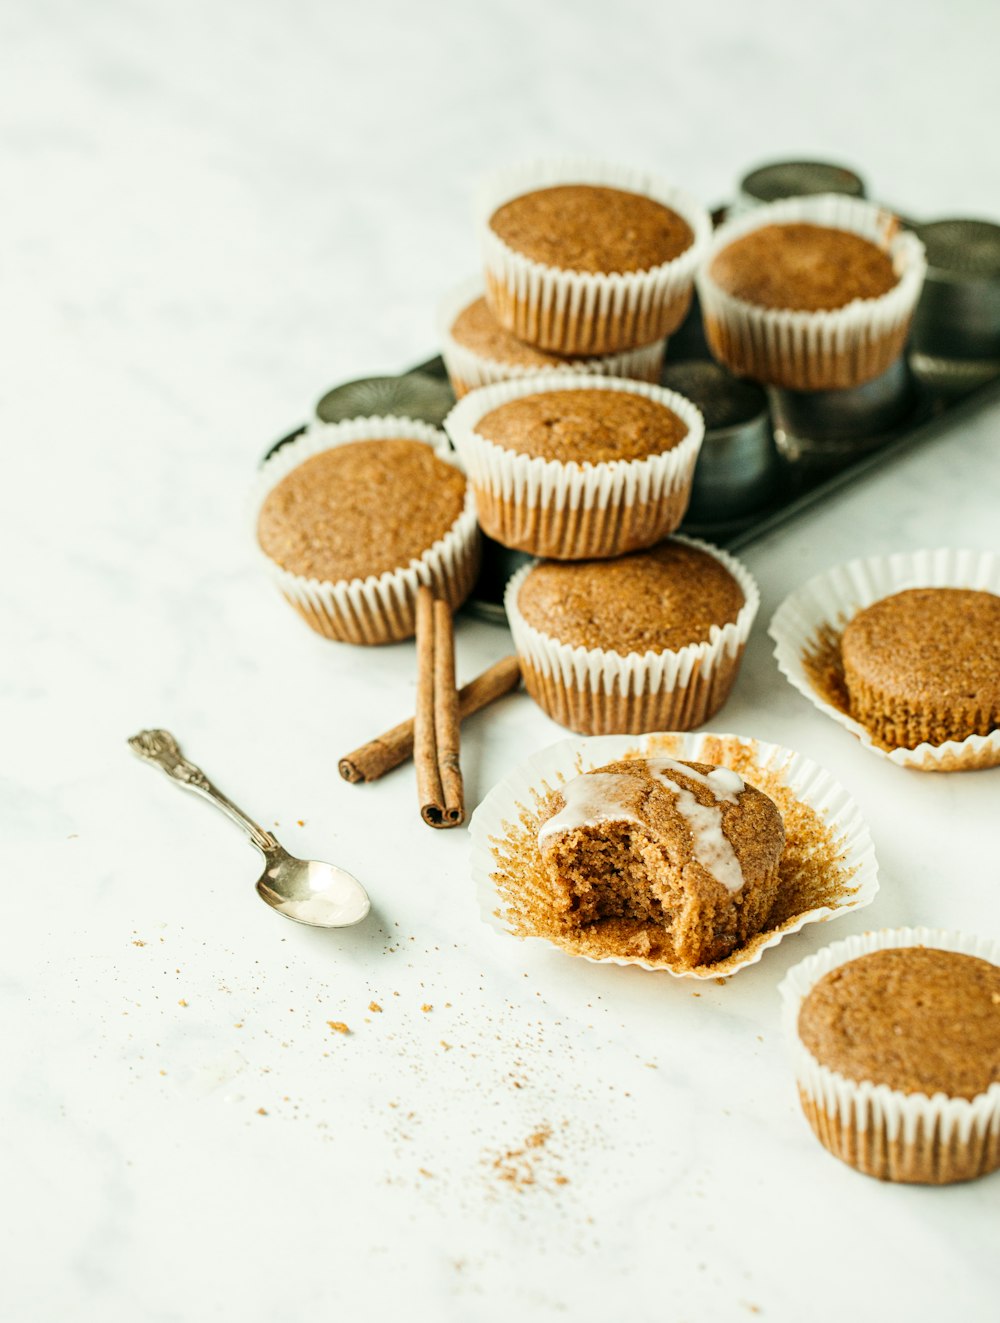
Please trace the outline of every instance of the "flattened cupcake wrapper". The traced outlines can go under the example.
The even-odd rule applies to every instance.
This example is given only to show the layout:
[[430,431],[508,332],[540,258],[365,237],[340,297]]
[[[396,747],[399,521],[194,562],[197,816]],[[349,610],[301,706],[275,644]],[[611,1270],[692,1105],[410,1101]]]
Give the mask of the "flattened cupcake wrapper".
[[459,398],[474,389],[504,381],[521,379],[547,371],[563,370],[577,373],[615,377],[658,383],[666,350],[666,339],[659,339],[648,345],[598,357],[567,359],[562,364],[538,367],[507,363],[485,357],[454,339],[450,331],[459,313],[485,294],[481,277],[475,277],[450,292],[440,305],[437,328],[443,356],[452,387]]
[[[648,172],[585,158],[572,158],[520,164],[489,176],[483,183],[476,200],[489,303],[497,319],[520,340],[563,355],[590,355],[614,352],[669,336],[683,320],[689,306],[694,276],[711,234],[711,218],[700,203],[662,178]],[[528,192],[564,184],[585,184],[611,187],[647,196],[677,212],[694,232],[691,246],[672,260],[643,272],[591,273],[562,269],[529,259],[509,247],[489,226],[490,217],[501,205]]]
[[[650,545],[670,534],[680,523],[688,504],[695,465],[704,436],[704,420],[695,405],[677,393],[649,383],[559,371],[535,375],[482,388],[463,397],[443,423],[476,490],[480,522],[484,530],[503,545],[558,559],[603,558]],[[580,464],[517,453],[485,440],[475,428],[488,412],[512,400],[547,391],[588,389],[634,393],[666,406],[685,422],[689,434],[671,450],[643,459]]]
[[[697,276],[697,286],[710,350],[730,371],[775,386],[798,390],[846,389],[866,382],[886,371],[902,353],[927,268],[921,241],[910,232],[893,233],[897,218],[867,201],[838,195],[821,195],[781,201],[757,208],[726,223],[717,230]],[[709,272],[714,257],[735,240],[765,225],[804,222],[854,232],[888,250],[900,281],[881,297],[854,301],[839,309],[817,312],[763,308],[732,296],[716,283]]]
[[1000,555],[976,550],[937,549],[862,558],[835,567],[813,578],[786,598],[776,612],[769,627],[778,666],[789,682],[817,707],[856,736],[865,748],[897,765],[924,771],[964,771],[1000,765],[1000,730],[940,744],[921,743],[914,748],[885,749],[876,744],[862,724],[826,700],[814,687],[804,660],[822,634],[839,634],[856,613],[877,601],[904,590],[919,587],[948,587],[983,590],[1000,595]]
[[472,486],[468,484],[464,509],[447,533],[407,566],[377,576],[332,582],[309,578],[285,570],[262,551],[257,538],[257,523],[265,497],[285,476],[304,461],[328,449],[358,441],[390,438],[413,439],[430,445],[438,457],[450,463],[456,462],[444,433],[420,421],[396,417],[368,417],[333,424],[313,423],[300,437],[279,449],[260,469],[253,502],[253,534],[258,553],[284,596],[314,630],[331,639],[358,644],[378,644],[410,638],[415,632],[416,591],[421,583],[428,583],[456,609],[466,599],[475,581],[479,563],[479,537]]
[[709,554],[725,566],[739,584],[745,599],[735,621],[711,628],[711,639],[675,650],[629,654],[563,643],[527,623],[516,602],[521,586],[534,566],[524,566],[511,577],[505,592],[505,608],[527,688],[541,707],[554,719],[586,734],[639,733],[653,729],[685,730],[703,723],[722,706],[735,678],[760,603],[758,586],[748,570],[729,553],[696,539],[675,534],[674,540]]
[[833,919],[872,903],[878,891],[878,868],[869,831],[857,803],[827,771],[811,759],[786,748],[731,734],[698,733],[653,733],[642,736],[617,735],[564,739],[533,755],[493,788],[473,814],[470,825],[472,874],[482,919],[495,931],[509,937],[512,933],[505,900],[495,882],[497,844],[502,841],[509,825],[518,823],[523,811],[535,812],[536,795],[544,796],[578,774],[627,757],[667,756],[686,761],[713,761],[713,743],[733,741],[752,750],[756,765],[778,774],[799,801],[813,809],[843,845],[838,864],[850,876],[852,891],[834,906],[825,905],[799,913],[779,929],[750,940],[745,950],[734,953],[716,965],[692,969],[626,956],[595,957],[579,953],[587,961],[666,972],[675,977],[703,979],[728,976],[759,962],[764,952],[809,924]]
[[972,1100],[944,1095],[907,1094],[884,1085],[851,1080],[821,1064],[804,1045],[798,1031],[799,1009],[813,986],[830,971],[863,955],[886,949],[920,946],[962,953],[1000,965],[1000,941],[923,927],[869,932],[834,943],[790,969],[779,988],[783,1006],[783,1024],[804,1112],[821,1143],[838,1157],[869,1175],[897,1181],[938,1184],[973,1178],[1000,1167],[1000,1082]]

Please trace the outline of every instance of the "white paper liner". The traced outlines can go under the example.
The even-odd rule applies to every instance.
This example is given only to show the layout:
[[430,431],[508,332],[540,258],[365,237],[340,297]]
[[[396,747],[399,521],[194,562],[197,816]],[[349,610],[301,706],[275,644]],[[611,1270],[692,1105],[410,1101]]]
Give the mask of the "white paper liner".
[[783,1002],[783,1024],[797,1082],[803,1093],[830,1115],[851,1120],[859,1132],[871,1126],[884,1126],[889,1142],[901,1137],[904,1143],[915,1143],[921,1128],[925,1136],[936,1133],[944,1145],[953,1134],[966,1143],[974,1131],[982,1137],[989,1129],[1000,1130],[1000,1084],[995,1084],[972,1100],[944,1095],[908,1094],[883,1085],[851,1080],[821,1064],[804,1045],[797,1030],[800,1006],[814,985],[831,970],[861,956],[885,949],[920,946],[967,954],[1000,966],[1000,942],[991,939],[928,928],[904,928],[870,932],[835,942],[791,968],[778,988]]
[[1000,595],[1000,555],[978,550],[936,549],[861,558],[833,568],[811,579],[782,602],[769,625],[778,667],[793,686],[806,696],[814,705],[856,736],[865,748],[899,766],[928,771],[970,770],[1000,764],[1000,731],[936,745],[924,742],[914,748],[883,749],[874,743],[866,727],[827,701],[814,687],[802,659],[823,628],[839,632],[861,610],[886,597],[913,587],[948,587],[983,590]]
[[666,339],[659,339],[648,345],[602,356],[564,359],[544,367],[508,363],[485,357],[457,341],[451,334],[451,328],[461,312],[484,295],[482,279],[477,275],[451,290],[438,307],[437,330],[442,354],[451,383],[457,394],[499,382],[534,376],[543,371],[562,370],[585,374],[626,378],[658,383],[667,344]]
[[537,562],[523,566],[509,579],[503,600],[518,656],[545,675],[557,675],[568,688],[625,695],[673,689],[687,684],[695,672],[705,676],[725,658],[734,658],[746,644],[760,603],[758,584],[745,566],[728,552],[700,540],[675,533],[672,540],[701,550],[719,561],[736,578],[745,599],[735,621],[710,627],[710,639],[674,650],[623,653],[562,643],[527,623],[516,602],[522,584]]
[[[721,225],[714,235],[696,279],[703,317],[712,351],[733,371],[775,385],[804,390],[845,388],[860,384],[887,369],[898,352],[888,361],[879,349],[899,337],[899,352],[920,294],[926,270],[924,247],[914,233],[893,233],[897,218],[864,199],[830,194],[784,200],[758,207]],[[804,222],[854,232],[887,250],[900,281],[881,297],[855,300],[841,308],[818,312],[766,308],[743,301],[726,292],[713,279],[709,270],[716,255],[739,237],[769,224]],[[835,355],[851,364],[847,381],[830,366]],[[731,347],[721,346],[713,334],[712,322],[722,324]]]
[[[484,387],[463,397],[444,420],[444,427],[455,446],[471,482],[491,492],[495,498],[530,507],[545,505],[557,509],[600,509],[656,501],[691,484],[694,468],[704,437],[704,419],[696,406],[682,395],[649,383],[597,376],[589,377],[563,371],[538,375]],[[516,453],[490,442],[475,432],[476,424],[490,411],[514,399],[547,391],[593,389],[636,394],[666,406],[684,421],[689,432],[674,449],[644,459],[579,464]]]
[[564,739],[533,755],[494,787],[473,814],[470,824],[472,874],[482,919],[499,934],[512,935],[504,901],[492,876],[497,865],[493,843],[503,838],[509,825],[517,822],[522,809],[535,811],[535,793],[544,796],[575,775],[626,757],[668,756],[687,761],[712,761],[702,755],[710,741],[735,741],[751,751],[757,765],[779,776],[800,802],[815,810],[842,845],[839,864],[853,889],[838,904],[807,910],[764,938],[751,938],[745,956],[735,952],[717,965],[691,970],[630,957],[582,957],[594,963],[637,966],[650,971],[665,971],[676,977],[708,978],[731,975],[759,961],[763,953],[808,924],[828,920],[871,904],[878,890],[878,870],[869,830],[855,801],[824,768],[802,755],[782,747],[738,736],[698,732],[602,736]]
[[405,567],[364,578],[331,582],[289,573],[270,558],[260,546],[256,532],[260,511],[267,494],[292,470],[311,457],[329,449],[357,441],[387,439],[413,439],[429,445],[440,459],[460,468],[444,433],[421,421],[399,417],[364,417],[331,424],[313,422],[301,436],[281,447],[261,466],[254,491],[252,533],[257,553],[285,597],[307,615],[326,636],[348,642],[384,642],[409,637],[415,627],[416,592],[420,584],[429,583],[456,605],[471,589],[478,566],[479,536],[472,485],[468,483],[463,511],[445,535]]
[[[612,352],[671,334],[685,314],[696,270],[711,236],[711,220],[704,206],[657,174],[582,157],[522,163],[492,174],[483,181],[476,200],[483,256],[488,277],[506,292],[504,308],[491,305],[502,324],[521,339],[562,354]],[[677,212],[694,232],[691,246],[674,259],[646,271],[622,273],[589,273],[562,269],[531,260],[510,248],[488,225],[492,214],[503,204],[526,193],[563,184],[586,184],[611,187],[647,196]],[[647,328],[645,336],[628,341],[614,339],[616,326],[623,321]],[[552,333],[539,340],[527,332],[533,326],[548,326]],[[590,343],[580,343],[580,322],[594,328]],[[605,343],[593,338],[601,335],[613,338]],[[519,315],[512,306],[515,300],[522,306]]]

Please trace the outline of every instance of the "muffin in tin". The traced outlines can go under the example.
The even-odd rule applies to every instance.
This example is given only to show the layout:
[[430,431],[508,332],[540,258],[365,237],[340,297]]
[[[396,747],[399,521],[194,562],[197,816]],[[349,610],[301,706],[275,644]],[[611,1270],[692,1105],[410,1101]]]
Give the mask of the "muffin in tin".
[[723,705],[735,680],[760,598],[755,583],[743,566],[727,553],[690,539],[676,537],[648,550],[608,561],[569,563],[546,561],[518,570],[507,587],[505,604],[527,690],[548,715],[561,724],[582,734],[639,733],[661,730],[688,730],[703,723]]

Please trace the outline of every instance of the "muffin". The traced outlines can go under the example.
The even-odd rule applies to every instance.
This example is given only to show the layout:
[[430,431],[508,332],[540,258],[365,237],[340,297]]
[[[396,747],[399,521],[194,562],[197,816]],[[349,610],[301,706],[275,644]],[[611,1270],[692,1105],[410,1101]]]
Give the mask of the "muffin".
[[278,450],[262,469],[256,524],[257,542],[283,594],[313,629],[331,639],[372,645],[408,638],[414,634],[417,587],[427,582],[456,609],[470,592],[478,567],[478,533],[472,496],[462,471],[450,460],[446,437],[426,424],[399,418],[371,418],[309,428],[300,438]]
[[506,547],[559,559],[608,558],[656,543],[680,525],[689,500],[694,467],[705,431],[700,412],[680,395],[646,383],[603,377],[583,377],[562,371],[479,388],[462,399],[444,422],[475,491],[482,530]]
[[848,1164],[878,1179],[942,1185],[983,1175],[1000,1167],[1000,945],[922,929],[859,936],[833,945],[793,969],[781,987],[803,1111],[821,1143]]
[[719,227],[697,278],[708,344],[714,356],[732,372],[775,386],[804,391],[853,388],[882,374],[902,355],[926,268],[923,247],[913,234],[898,231],[897,218],[862,200],[832,194],[772,203]]
[[1000,596],[990,592],[945,587],[908,589],[885,598],[860,611],[845,627],[840,646],[850,714],[868,729],[874,741],[886,748],[913,748],[924,742],[937,745],[975,735],[985,736],[1000,728]]
[[724,767],[657,757],[614,762],[570,780],[552,797],[537,834],[549,893],[541,898],[569,938],[585,931],[611,953],[666,960],[679,971],[721,961],[764,927],[776,896],[785,835],[781,815],[773,800]]
[[478,279],[453,290],[442,304],[439,315],[439,329],[443,357],[455,395],[459,397],[481,386],[560,369],[582,373],[658,382],[666,344],[664,339],[620,353],[591,358],[563,358],[519,341],[500,325],[490,310]]
[[479,206],[487,301],[497,321],[520,341],[560,355],[602,355],[649,344],[670,335],[684,318],[690,303],[694,273],[710,234],[710,219],[703,207],[662,179],[639,171],[583,160],[528,164],[493,175],[483,187]]
[[650,550],[611,560],[568,564],[550,561],[525,567],[511,578],[504,600],[527,691],[552,719],[581,734],[639,733],[690,729],[703,723],[723,705],[734,682],[759,601],[757,586],[742,565],[724,552],[687,538],[673,538]]

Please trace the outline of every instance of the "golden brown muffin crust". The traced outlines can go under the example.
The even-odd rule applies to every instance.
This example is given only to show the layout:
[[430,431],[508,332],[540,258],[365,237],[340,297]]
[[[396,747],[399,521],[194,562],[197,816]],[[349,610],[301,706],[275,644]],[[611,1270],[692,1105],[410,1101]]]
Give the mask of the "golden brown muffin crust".
[[809,223],[767,224],[733,240],[713,258],[708,273],[719,286],[734,297],[765,308],[819,311],[840,308],[855,300],[878,298],[897,286],[898,279],[889,256],[878,244],[851,232]]
[[691,246],[695,235],[685,220],[672,209],[641,194],[609,187],[574,183],[536,190],[515,198],[498,208],[489,219],[490,228],[512,249],[530,259],[556,268],[593,273],[619,273],[648,270],[674,259]]
[[799,1036],[819,1063],[851,1080],[883,1084],[904,1093],[945,1094],[970,1100],[1000,1080],[1000,967],[970,955],[922,947],[888,949],[867,954],[834,969],[817,982],[802,1003],[798,1023]]
[[457,343],[484,358],[496,362],[527,368],[558,368],[574,361],[541,351],[516,339],[498,323],[489,309],[484,296],[472,302],[459,313],[450,327],[450,334]]
[[905,694],[913,701],[977,698],[985,704],[1000,706],[1000,596],[985,591],[950,588],[922,588],[906,590],[883,599],[859,612],[845,627],[840,647],[846,667],[864,675],[870,684]]
[[282,568],[302,576],[332,582],[368,577],[407,567],[447,533],[464,509],[466,478],[456,467],[437,457],[429,445],[411,438],[357,441],[324,451],[304,461],[283,478],[265,499],[258,519],[258,538],[263,551]]
[[597,388],[544,391],[510,400],[488,413],[475,425],[476,434],[505,449],[550,460],[593,464],[642,459],[674,449],[689,434],[687,424],[668,407],[639,394]]
[[649,550],[606,561],[568,562],[543,562],[533,568],[519,588],[517,604],[528,625],[571,647],[600,648],[622,653],[673,650],[710,639],[711,627],[734,622],[746,599],[737,581],[720,561],[697,548],[669,540]]

